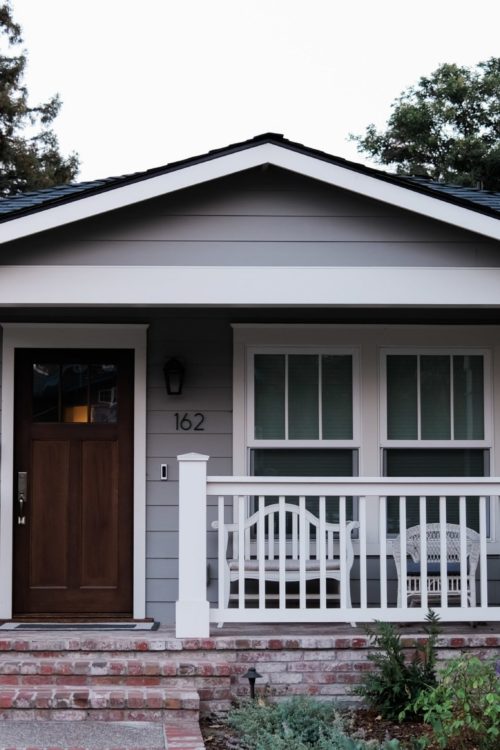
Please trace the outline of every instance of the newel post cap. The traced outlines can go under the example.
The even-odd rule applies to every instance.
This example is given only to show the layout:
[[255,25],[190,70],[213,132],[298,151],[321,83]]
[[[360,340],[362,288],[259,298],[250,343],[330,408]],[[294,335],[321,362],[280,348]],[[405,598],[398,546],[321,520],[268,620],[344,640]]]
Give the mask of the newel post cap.
[[193,453],[182,454],[177,456],[177,461],[192,462],[206,462],[209,460],[209,456],[202,454],[191,452]]

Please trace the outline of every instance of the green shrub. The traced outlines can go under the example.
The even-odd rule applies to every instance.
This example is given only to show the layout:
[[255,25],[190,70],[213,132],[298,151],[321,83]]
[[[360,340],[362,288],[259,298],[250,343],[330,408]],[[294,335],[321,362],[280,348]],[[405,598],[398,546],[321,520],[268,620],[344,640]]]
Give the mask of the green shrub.
[[413,654],[410,662],[404,657],[408,646],[403,647],[400,636],[392,623],[376,622],[374,626],[367,627],[366,631],[379,651],[368,656],[376,668],[373,672],[366,673],[360,685],[355,688],[354,692],[362,697],[369,706],[378,712],[386,719],[397,722],[401,720],[417,720],[421,714],[415,707],[415,702],[421,692],[428,690],[436,685],[436,646],[439,633],[438,618],[432,611],[427,615],[425,627],[425,642],[421,643],[417,641],[412,643]]
[[440,675],[439,683],[431,690],[420,694],[415,702],[415,711],[422,713],[424,721],[432,725],[435,737],[441,748],[446,748],[449,740],[453,742],[453,747],[468,750],[473,747],[479,750],[497,750],[500,746],[500,685],[494,666],[475,657],[461,656],[450,662]]
[[349,737],[345,732],[343,719],[335,704],[316,701],[310,698],[299,697],[276,704],[267,704],[259,702],[249,702],[230,712],[227,722],[240,733],[246,746],[252,750],[399,750],[399,743],[394,740],[381,746],[375,742],[367,742]]

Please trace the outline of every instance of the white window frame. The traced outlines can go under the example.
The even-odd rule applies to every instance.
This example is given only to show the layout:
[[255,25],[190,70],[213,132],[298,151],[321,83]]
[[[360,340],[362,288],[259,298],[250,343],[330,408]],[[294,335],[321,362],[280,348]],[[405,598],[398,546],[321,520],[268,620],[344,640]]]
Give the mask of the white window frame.
[[[493,408],[492,381],[492,363],[491,350],[483,348],[433,347],[384,347],[380,352],[380,448],[387,448],[452,448],[486,448],[493,451],[493,426],[492,422]],[[453,438],[437,440],[419,438],[411,440],[389,439],[387,435],[387,357],[391,355],[444,355],[449,357],[456,356],[483,356],[484,434],[484,438],[480,440],[457,440]],[[420,383],[417,382],[417,391],[418,407],[420,406]],[[451,402],[451,426],[453,423],[453,406]],[[453,385],[451,381],[450,400],[453,390]],[[420,408],[418,408],[418,419],[420,425]]]

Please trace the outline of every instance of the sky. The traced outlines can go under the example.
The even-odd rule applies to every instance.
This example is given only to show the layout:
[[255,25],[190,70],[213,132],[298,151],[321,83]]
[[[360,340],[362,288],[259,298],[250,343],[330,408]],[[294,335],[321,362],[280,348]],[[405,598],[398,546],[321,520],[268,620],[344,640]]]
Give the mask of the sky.
[[391,103],[402,91],[445,61],[469,65],[500,54],[500,0],[348,0],[139,0],[12,0],[14,18],[22,27],[28,58],[26,81],[32,104],[46,100],[58,91],[64,104],[54,126],[64,155],[76,150],[81,158],[80,181],[143,170],[202,153],[270,131],[302,143],[354,161],[369,163],[348,140],[349,133],[362,133],[371,121],[381,128],[389,116]]

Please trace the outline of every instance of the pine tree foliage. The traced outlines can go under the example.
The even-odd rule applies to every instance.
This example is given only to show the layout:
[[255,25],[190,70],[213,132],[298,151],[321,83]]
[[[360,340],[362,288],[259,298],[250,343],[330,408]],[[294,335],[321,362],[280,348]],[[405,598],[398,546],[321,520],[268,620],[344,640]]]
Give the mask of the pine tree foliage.
[[51,127],[60,109],[61,103],[57,94],[46,103],[30,106],[27,89],[23,82],[27,60],[25,51],[17,52],[23,41],[21,27],[13,20],[10,0],[0,4],[0,198],[68,182],[75,178],[79,167],[79,158],[74,153],[66,158],[61,155],[57,138]]
[[404,91],[392,104],[392,111],[385,130],[379,131],[373,123],[368,126],[364,135],[350,135],[351,139],[358,143],[358,150],[372,156],[380,164],[395,168],[398,174],[426,176],[434,180],[500,191],[500,58],[493,57],[471,68],[454,64],[442,64],[428,77],[421,77],[417,84]]

